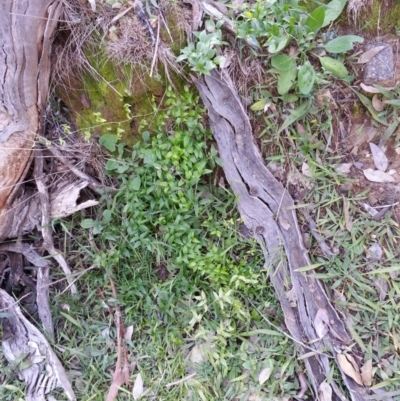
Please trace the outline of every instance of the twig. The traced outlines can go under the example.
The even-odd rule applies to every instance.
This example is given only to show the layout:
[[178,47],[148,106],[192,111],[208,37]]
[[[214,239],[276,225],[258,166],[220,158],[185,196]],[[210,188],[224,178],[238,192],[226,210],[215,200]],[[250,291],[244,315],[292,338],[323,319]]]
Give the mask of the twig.
[[300,399],[304,398],[303,397],[306,393],[308,389],[308,384],[304,374],[302,371],[300,371],[296,373],[300,384],[300,390],[298,394],[297,393],[296,398]]
[[335,254],[334,254],[326,243],[322,235],[320,235],[317,231],[317,226],[315,222],[311,217],[309,213],[305,208],[301,208],[300,210],[308,225],[311,232],[315,239],[318,243],[321,250],[325,256],[329,258],[330,257],[335,256]]
[[178,385],[196,376],[196,372],[193,373],[189,375],[184,377],[181,379],[174,382],[169,383],[164,387],[168,388],[173,386]]
[[[106,401],[112,401],[116,399],[118,394],[119,388],[122,385],[129,382],[129,377],[130,375],[128,362],[126,349],[124,343],[124,336],[125,328],[122,320],[122,316],[120,308],[118,302],[115,305],[115,322],[117,330],[117,360],[115,370],[113,376],[112,382],[107,395]],[[117,293],[116,289],[115,284],[111,276],[109,275],[110,283],[114,299],[117,299]]]
[[155,47],[154,54],[151,66],[151,68],[149,76],[152,77],[155,64],[157,57],[159,43],[160,35],[160,21],[158,16],[157,18],[157,35]]
[[[38,190],[39,198],[41,203],[42,213],[42,232],[45,248],[50,255],[58,262],[67,278],[67,280],[71,286],[71,293],[76,295],[77,290],[70,277],[72,272],[63,256],[54,246],[51,230],[50,209],[49,196],[43,180],[43,159],[41,156],[42,150],[36,149],[34,154],[40,157],[35,158],[35,162],[34,175]],[[42,287],[46,283],[42,283]],[[40,289],[38,287],[38,294]]]

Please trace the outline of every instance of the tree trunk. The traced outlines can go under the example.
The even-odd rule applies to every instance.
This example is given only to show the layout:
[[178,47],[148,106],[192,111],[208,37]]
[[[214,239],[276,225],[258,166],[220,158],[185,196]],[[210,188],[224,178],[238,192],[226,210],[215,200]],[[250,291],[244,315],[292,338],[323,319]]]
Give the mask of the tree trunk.
[[29,231],[36,225],[36,221],[29,221],[30,212],[37,202],[30,192],[21,184],[29,169],[32,156],[32,149],[42,127],[42,115],[47,102],[50,71],[50,53],[53,36],[61,10],[61,3],[57,0],[1,0],[0,5],[0,160],[0,241],[9,238],[15,238]]

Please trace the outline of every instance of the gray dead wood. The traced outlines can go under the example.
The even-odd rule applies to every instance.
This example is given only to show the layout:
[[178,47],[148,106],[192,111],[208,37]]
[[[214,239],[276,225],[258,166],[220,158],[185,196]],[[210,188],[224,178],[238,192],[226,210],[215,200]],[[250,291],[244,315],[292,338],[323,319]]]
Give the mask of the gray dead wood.
[[69,400],[74,401],[76,398],[73,391],[65,371],[57,357],[50,347],[46,339],[41,332],[24,317],[19,307],[13,299],[4,291],[0,289],[0,311],[8,316],[2,319],[4,334],[2,344],[3,353],[5,357],[11,364],[18,358],[22,359],[20,363],[27,367],[19,370],[19,378],[25,381],[26,385],[26,401],[46,401],[46,395],[54,389],[60,387],[64,390]]
[[29,169],[34,142],[41,128],[41,114],[47,102],[50,70],[50,51],[54,33],[61,10],[61,3],[57,0],[1,0],[0,5],[0,186],[0,240],[23,235],[20,231],[21,220],[30,213],[25,204],[31,195],[21,184]]
[[[282,307],[287,328],[296,341],[308,346],[301,349],[303,354],[310,352],[310,346],[317,353],[304,359],[309,379],[316,395],[322,382],[326,380],[335,361],[337,353],[351,343],[351,339],[347,332],[344,324],[331,304],[320,282],[294,270],[311,264],[303,243],[294,208],[294,202],[283,186],[273,176],[265,166],[257,146],[254,141],[249,120],[231,81],[226,72],[218,73],[213,71],[212,75],[196,80],[201,97],[207,107],[212,131],[217,142],[220,156],[222,160],[226,177],[238,199],[238,209],[247,227],[254,232],[263,250],[266,260],[265,264],[270,272],[270,278]],[[325,310],[329,318],[330,331],[321,341],[315,341],[318,337],[314,325],[315,316],[319,310]],[[365,399],[366,389],[358,385],[341,371],[343,379],[351,395],[352,401],[361,401]],[[333,401],[346,400],[336,384],[332,381]],[[321,353],[320,349],[327,349],[326,353]]]

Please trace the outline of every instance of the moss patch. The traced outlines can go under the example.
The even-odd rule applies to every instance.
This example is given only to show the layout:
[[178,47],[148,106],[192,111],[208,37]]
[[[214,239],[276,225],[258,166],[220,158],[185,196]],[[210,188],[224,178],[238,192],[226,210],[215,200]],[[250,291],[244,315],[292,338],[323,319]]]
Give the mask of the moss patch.
[[74,87],[68,90],[58,88],[58,94],[68,107],[74,124],[80,132],[85,135],[98,136],[109,132],[114,133],[121,132],[123,140],[129,144],[134,144],[138,140],[139,134],[138,129],[143,119],[150,119],[153,109],[153,100],[162,99],[166,84],[164,77],[160,76],[150,77],[148,71],[139,66],[116,66],[110,61],[102,63],[97,63],[93,56],[88,56],[95,73],[87,73],[74,83]]
[[360,17],[360,26],[361,30],[378,36],[378,27],[379,29],[379,35],[394,34],[400,30],[400,2],[396,1],[391,1],[386,5],[380,1],[375,0],[372,6],[372,8],[367,11],[362,13]]

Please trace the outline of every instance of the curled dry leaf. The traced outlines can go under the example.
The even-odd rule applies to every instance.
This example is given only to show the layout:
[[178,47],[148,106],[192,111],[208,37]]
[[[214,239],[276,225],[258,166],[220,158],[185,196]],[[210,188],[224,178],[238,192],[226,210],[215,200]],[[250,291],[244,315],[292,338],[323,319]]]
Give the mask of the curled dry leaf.
[[370,147],[375,166],[378,170],[382,171],[386,171],[388,167],[389,163],[389,162],[385,154],[378,146],[373,143],[369,143]]
[[373,98],[372,99],[372,104],[374,109],[379,112],[383,111],[384,107],[385,107],[385,103],[384,98],[380,99],[379,100],[378,94],[374,94]]
[[382,171],[378,170],[368,169],[364,169],[366,170],[363,170],[364,175],[367,179],[368,180],[372,182],[385,183],[390,182],[394,182],[395,180],[391,175]]
[[365,363],[361,368],[361,376],[363,383],[366,387],[370,387],[372,383],[372,359],[370,359],[365,362]]
[[132,393],[134,400],[135,400],[139,399],[142,395],[144,391],[143,380],[141,374],[139,373],[136,378],[135,381],[132,391]]
[[357,364],[352,356],[348,354],[337,354],[338,363],[341,369],[346,375],[350,377],[358,384],[362,386],[363,382]]
[[332,399],[332,389],[330,385],[324,381],[324,382],[321,383],[319,389],[319,400],[322,401],[331,401]]
[[357,64],[364,64],[368,62],[380,52],[388,46],[376,46],[362,53],[357,62]]
[[329,330],[329,318],[328,314],[326,310],[322,308],[320,308],[317,312],[317,313],[314,319],[314,327],[319,339],[323,338],[328,332]]

